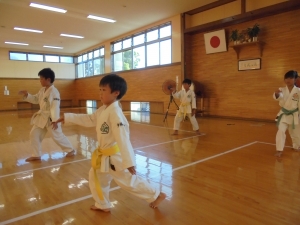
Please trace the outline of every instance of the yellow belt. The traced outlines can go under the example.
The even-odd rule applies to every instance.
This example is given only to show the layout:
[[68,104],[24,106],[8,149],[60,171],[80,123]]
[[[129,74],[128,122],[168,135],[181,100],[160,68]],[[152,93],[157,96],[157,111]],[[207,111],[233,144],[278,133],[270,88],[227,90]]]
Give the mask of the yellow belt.
[[100,182],[97,175],[96,170],[100,168],[101,166],[101,161],[102,155],[108,156],[113,155],[119,152],[120,152],[119,148],[117,144],[116,144],[111,147],[106,149],[100,149],[100,147],[99,147],[96,149],[94,151],[92,155],[91,161],[92,167],[94,171],[95,184],[98,195],[101,200],[105,200],[104,199],[101,187]]
[[187,106],[191,105],[190,104],[189,102],[185,103],[181,103],[180,107],[181,106],[185,108],[184,109],[183,116],[184,114],[183,118],[185,119],[187,112]]

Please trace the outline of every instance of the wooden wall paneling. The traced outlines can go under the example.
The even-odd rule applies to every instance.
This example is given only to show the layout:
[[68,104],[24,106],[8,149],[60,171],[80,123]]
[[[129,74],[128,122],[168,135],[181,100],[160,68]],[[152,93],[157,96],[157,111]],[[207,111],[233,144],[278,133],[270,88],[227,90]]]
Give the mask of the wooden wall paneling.
[[[216,116],[223,116],[235,118],[273,120],[279,109],[278,102],[274,101],[272,97],[273,92],[279,87],[284,86],[283,77],[286,72],[290,70],[300,71],[299,55],[300,47],[298,43],[298,39],[300,32],[300,25],[294,21],[300,21],[300,10],[294,10],[292,11],[239,24],[225,27],[227,38],[229,41],[229,31],[233,29],[243,30],[258,23],[262,29],[258,39],[265,42],[262,58],[260,56],[257,48],[249,46],[242,49],[240,53],[240,59],[244,59],[261,58],[261,70],[238,71],[238,62],[235,50],[229,47],[227,52],[211,54],[206,54],[205,50],[203,33],[199,33],[188,36],[186,35],[186,49],[185,53],[190,56],[186,58],[187,76],[203,85],[204,91],[204,101],[205,115]],[[228,42],[228,47],[233,43]]]
[[[181,76],[181,63],[175,63],[170,65],[156,67],[144,69],[127,71],[117,72],[116,74],[120,75],[126,80],[128,88],[126,94],[121,100],[123,110],[129,110],[128,105],[126,105],[125,101],[133,101],[159,102],[163,102],[164,112],[166,111],[168,105],[169,99],[169,95],[164,94],[162,90],[162,85],[164,81],[170,79],[176,81],[176,77],[177,75],[180,83]],[[96,76],[78,79],[75,80],[76,98],[76,102],[80,99],[99,99],[99,83],[102,76]],[[176,105],[171,106],[169,112],[172,114],[176,114]]]
[[[3,87],[2,92],[0,95],[0,110],[17,110],[18,102],[22,102],[22,96],[18,95],[18,91],[23,90],[27,90],[30,94],[35,94],[39,91],[41,87],[39,79],[34,79],[14,78],[0,78],[0,87]],[[74,80],[62,79],[56,79],[54,83],[55,87],[60,91],[60,95],[62,100],[66,100],[75,99],[75,85]],[[10,93],[8,96],[4,95],[4,86],[8,86],[7,87]]]

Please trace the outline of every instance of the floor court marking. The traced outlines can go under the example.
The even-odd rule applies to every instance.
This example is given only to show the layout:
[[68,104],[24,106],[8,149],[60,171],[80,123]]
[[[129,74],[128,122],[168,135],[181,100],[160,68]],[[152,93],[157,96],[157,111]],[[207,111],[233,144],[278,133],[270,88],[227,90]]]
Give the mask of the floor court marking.
[[[89,196],[86,196],[79,198],[66,202],[56,205],[40,210],[27,214],[11,219],[1,222],[0,221],[0,225],[4,225],[24,219],[49,211],[55,209],[74,203],[85,200],[92,197],[92,195],[87,195]],[[257,141],[255,141],[250,143],[224,152],[213,156],[208,157],[204,159],[178,167],[173,169],[172,172],[188,167],[193,165],[198,164],[223,155],[236,151],[254,144],[261,143]],[[111,189],[109,190],[112,191],[117,190],[121,188],[119,186]],[[165,173],[162,173],[158,175],[161,175]],[[147,178],[150,179],[152,178]]]
[[[171,129],[173,130],[173,128],[162,126],[148,124],[140,123],[142,122],[138,123],[140,122],[130,121],[130,123],[139,124],[140,125],[151,126],[160,128]],[[179,129],[178,131],[188,132],[191,133],[195,133],[195,131],[181,130]]]
[[[81,160],[77,160],[70,162],[63,163],[57,164],[52,165],[38,168],[34,169],[27,170],[14,173],[4,175],[0,176],[0,179],[6,177],[21,174],[30,172],[45,169],[60,166],[83,161],[89,160],[91,159],[79,159]],[[146,146],[134,148],[134,150],[138,150],[141,149],[155,146],[163,144],[171,143],[172,142],[179,141],[187,139],[192,138],[199,136],[203,136],[206,134],[200,134],[198,135],[185,138],[178,139],[165,142],[154,144]]]

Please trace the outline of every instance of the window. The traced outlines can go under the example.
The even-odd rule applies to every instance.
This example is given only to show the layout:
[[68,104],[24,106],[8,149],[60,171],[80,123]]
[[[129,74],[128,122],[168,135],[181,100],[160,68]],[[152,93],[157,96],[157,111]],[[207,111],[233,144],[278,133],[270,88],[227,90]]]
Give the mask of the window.
[[76,77],[78,78],[87,77],[95,75],[104,74],[105,70],[104,69],[104,47],[101,47],[85,53],[76,57],[77,61],[76,66]]
[[67,56],[60,56],[60,62],[63,63],[73,63],[73,57]]
[[112,71],[123,71],[127,70],[143,68],[151,66],[159,65],[170,64],[172,60],[171,59],[171,23],[163,24],[133,35],[111,43],[112,67]]
[[26,62],[27,58],[27,54],[25,53],[17,53],[11,52],[9,53],[10,57],[10,60],[25,60]]
[[12,60],[34,61],[37,62],[46,62],[65,63],[74,63],[74,61],[73,56],[67,56],[53,55],[38,53],[17,52],[9,52],[9,59]]
[[149,112],[150,112],[150,106],[149,102],[131,102],[131,111]]
[[44,56],[41,54],[28,54],[28,61],[36,61],[43,62],[44,60]]
[[59,62],[59,56],[53,55],[45,55],[45,62]]

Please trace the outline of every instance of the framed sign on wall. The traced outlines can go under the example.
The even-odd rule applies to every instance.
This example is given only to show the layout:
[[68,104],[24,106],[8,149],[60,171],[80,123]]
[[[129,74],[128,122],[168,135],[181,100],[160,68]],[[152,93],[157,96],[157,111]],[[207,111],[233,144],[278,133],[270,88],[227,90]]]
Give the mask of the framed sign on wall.
[[241,60],[238,61],[238,70],[240,71],[253,70],[257,70],[261,69],[261,59],[259,58],[255,59]]

